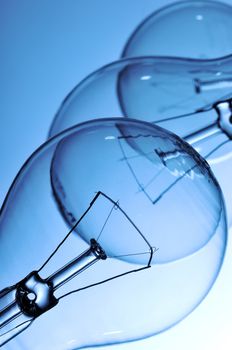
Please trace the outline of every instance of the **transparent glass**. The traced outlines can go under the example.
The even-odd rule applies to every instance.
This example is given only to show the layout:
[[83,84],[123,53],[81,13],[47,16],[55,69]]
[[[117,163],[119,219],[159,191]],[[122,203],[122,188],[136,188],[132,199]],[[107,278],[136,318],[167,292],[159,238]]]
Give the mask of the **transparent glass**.
[[[158,58],[152,57],[134,58],[117,61],[98,70],[79,83],[67,97],[60,107],[52,123],[49,134],[51,136],[69,127],[85,120],[97,118],[118,116],[135,118],[156,123],[174,132],[184,138],[204,156],[213,168],[225,196],[229,222],[231,225],[232,219],[231,185],[232,169],[232,144],[231,139],[232,131],[230,102],[232,82],[232,57],[229,56],[219,60],[198,60],[175,58]],[[228,99],[228,108],[220,108],[220,102]]]
[[184,318],[200,303],[210,290],[219,272],[224,256],[227,238],[227,231],[224,204],[220,188],[208,165],[196,151],[174,134],[152,124],[129,119],[115,118],[89,121],[72,128],[56,136],[39,148],[24,165],[15,179],[1,210],[0,221],[0,245],[1,269],[0,290],[0,340],[6,339],[5,349],[23,349],[43,350],[80,349],[85,347],[133,341],[154,335],[167,329]]
[[213,1],[205,1],[192,0],[177,2],[159,9],[153,13],[148,17],[137,27],[128,40],[122,54],[123,57],[153,56],[165,56],[188,57],[201,59],[212,58],[216,58],[228,55],[232,52],[232,43],[231,39],[232,33],[232,7],[224,3]]

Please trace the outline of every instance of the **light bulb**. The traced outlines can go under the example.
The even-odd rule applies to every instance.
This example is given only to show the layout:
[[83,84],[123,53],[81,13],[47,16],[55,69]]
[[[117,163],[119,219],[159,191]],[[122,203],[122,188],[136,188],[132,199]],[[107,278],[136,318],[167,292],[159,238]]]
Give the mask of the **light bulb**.
[[[184,138],[196,148],[207,159],[216,175],[225,197],[229,223],[232,222],[231,178],[232,174],[232,147],[231,136],[232,132],[230,100],[232,83],[231,73],[232,69],[232,56],[218,60],[210,60],[206,61],[174,58],[135,58],[118,61],[104,67],[93,73],[74,88],[62,104],[56,115],[50,130],[50,136],[84,120],[109,116],[121,116],[139,119],[157,123]],[[189,136],[194,132],[194,137]]]
[[22,168],[13,183],[1,210],[0,221],[0,244],[1,270],[0,289],[0,341],[9,349],[15,350],[20,348],[40,350],[80,349],[86,347],[127,342],[151,336],[167,329],[184,318],[203,300],[217,277],[222,263],[226,245],[227,233],[224,205],[220,188],[207,163],[189,145],[173,134],[149,123],[129,119],[116,118],[90,121],[69,129],[53,138],[34,153]]
[[155,56],[165,56],[188,57],[201,59],[210,58],[216,58],[228,55],[232,52],[232,45],[231,41],[232,29],[232,24],[231,20],[232,14],[232,6],[221,2],[202,0],[204,1],[192,0],[173,3],[157,10],[144,20],[134,31],[128,40],[123,51],[122,57]]

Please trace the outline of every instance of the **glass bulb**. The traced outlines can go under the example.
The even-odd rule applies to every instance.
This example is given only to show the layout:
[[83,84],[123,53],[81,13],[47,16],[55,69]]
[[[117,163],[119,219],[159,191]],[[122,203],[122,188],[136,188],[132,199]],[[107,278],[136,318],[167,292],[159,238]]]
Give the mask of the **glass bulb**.
[[[232,64],[232,56],[221,59],[201,61],[188,59],[147,57],[127,59],[115,62],[100,69],[93,73],[77,85],[64,101],[59,109],[51,126],[49,137],[84,120],[110,116],[111,117],[118,116],[134,118],[156,123],[176,133],[194,146],[207,159],[216,175],[225,197],[229,223],[232,222],[231,180],[232,172],[232,144],[231,139],[232,131],[230,102],[232,82],[231,70]],[[228,102],[220,104],[227,99]]]
[[149,123],[129,119],[116,118],[89,121],[72,128],[56,136],[39,148],[23,166],[13,183],[1,210],[0,221],[0,242],[1,272],[0,289],[0,334],[1,344],[5,343],[6,349],[20,349],[46,350],[77,349],[131,341],[151,336],[167,329],[184,318],[202,301],[212,286],[220,270],[226,246],[227,232],[224,205],[220,188],[207,163],[189,145],[173,134]]
[[231,40],[232,30],[232,7],[224,3],[213,1],[205,1],[191,0],[189,1],[183,1],[174,3],[159,9],[146,18],[135,30],[130,37],[127,42],[122,55],[124,57],[153,56],[165,56],[188,57],[201,59],[210,58],[216,58],[228,55],[232,52],[232,44]]

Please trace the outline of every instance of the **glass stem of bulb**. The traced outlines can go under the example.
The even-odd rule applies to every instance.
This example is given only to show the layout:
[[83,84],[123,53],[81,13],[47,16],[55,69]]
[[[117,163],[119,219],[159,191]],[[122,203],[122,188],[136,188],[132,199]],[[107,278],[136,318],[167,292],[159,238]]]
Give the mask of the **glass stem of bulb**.
[[[53,307],[60,301],[54,296],[54,292],[79,274],[95,263],[100,260],[105,260],[107,257],[104,251],[95,239],[91,239],[89,248],[80,255],[72,260],[45,279],[41,278],[37,271],[33,271],[21,281],[15,285],[4,290],[0,294],[0,347],[21,331],[20,327],[27,323],[29,323],[35,318],[39,316]],[[49,259],[45,264],[51,259]]]
[[195,86],[195,90],[197,94],[199,94],[216,90],[231,89],[232,87],[232,78],[217,78],[219,79],[205,80],[196,79],[194,80]]
[[215,135],[221,133],[221,131],[219,127],[218,128],[218,123],[216,122],[201,129],[195,132],[189,134],[184,137],[184,140],[193,146],[198,143]]
[[50,276],[47,280],[48,282],[52,283],[53,287],[53,291],[57,290],[59,288],[73,278],[104,257],[100,254],[104,254],[99,245],[97,247],[97,242],[93,240],[92,240],[91,244],[91,248],[90,248],[81,254],[81,255],[74,259],[63,267]]
[[[5,326],[11,322],[21,314],[21,311],[19,307],[18,306],[16,301],[14,301],[10,303],[3,308],[0,313],[0,329]],[[7,294],[6,295],[8,300],[9,295]],[[2,298],[3,300],[3,297]]]
[[231,99],[226,101],[220,102],[214,105],[213,108],[216,112],[218,116],[217,120],[213,123],[204,127],[201,129],[191,133],[185,136],[184,139],[187,142],[192,146],[196,148],[199,143],[208,139],[223,132],[224,133],[226,134],[229,139],[231,139],[232,137],[232,103]]

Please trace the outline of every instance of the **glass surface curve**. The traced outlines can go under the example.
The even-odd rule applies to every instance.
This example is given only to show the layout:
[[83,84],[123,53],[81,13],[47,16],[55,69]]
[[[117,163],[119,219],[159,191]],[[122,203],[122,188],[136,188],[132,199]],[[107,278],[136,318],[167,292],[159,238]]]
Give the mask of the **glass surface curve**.
[[207,163],[189,145],[173,134],[149,123],[128,119],[116,118],[89,121],[69,129],[53,138],[38,149],[23,166],[13,183],[1,210],[0,221],[0,242],[1,272],[0,289],[13,284],[41,266],[100,191],[103,195],[98,198],[84,220],[75,229],[62,248],[42,271],[45,276],[83,250],[93,235],[101,244],[108,257],[105,261],[99,262],[74,278],[61,288],[60,294],[68,293],[126,271],[146,266],[149,254],[139,231],[155,251],[148,268],[66,296],[55,307],[36,319],[29,328],[6,345],[6,349],[26,348],[36,350],[80,349],[85,347],[132,341],[154,335],[169,328],[189,314],[205,297],[215,281],[222,263],[226,246],[227,232],[224,204],[220,188]]
[[[89,119],[117,116],[135,118],[155,123],[174,132],[183,138],[191,134],[217,122],[218,114],[214,103],[232,98],[231,92],[232,82],[232,58],[229,56],[219,60],[199,60],[163,57],[144,57],[119,60],[101,68],[91,74],[77,85],[67,96],[58,110],[50,128],[49,137],[69,127]],[[231,188],[232,150],[232,142],[227,142],[228,136],[221,130],[215,135],[193,145],[207,159],[216,175],[225,196],[229,222],[231,223],[232,213]]]
[[122,54],[123,57],[151,56],[165,56],[188,57],[201,59],[222,57],[232,53],[232,47],[231,39],[232,31],[232,24],[231,20],[232,14],[232,7],[224,3],[213,1],[203,1],[193,0],[191,1],[185,1],[177,2],[159,9],[146,18],[134,31],[128,40]]

